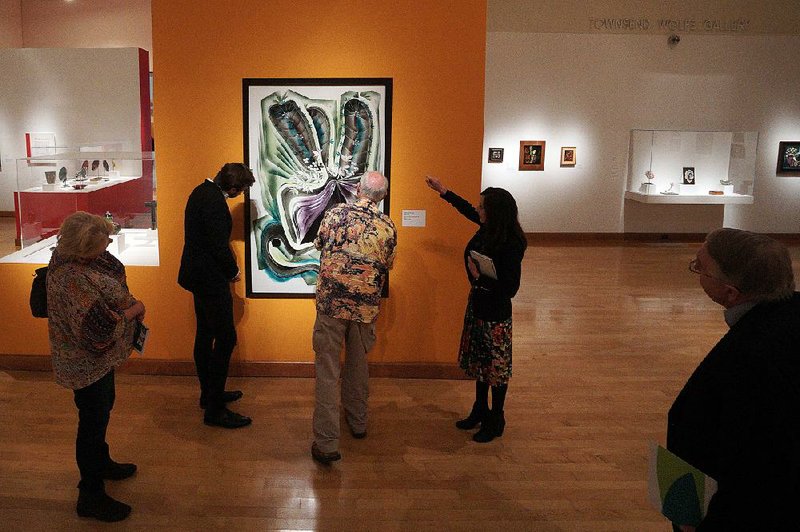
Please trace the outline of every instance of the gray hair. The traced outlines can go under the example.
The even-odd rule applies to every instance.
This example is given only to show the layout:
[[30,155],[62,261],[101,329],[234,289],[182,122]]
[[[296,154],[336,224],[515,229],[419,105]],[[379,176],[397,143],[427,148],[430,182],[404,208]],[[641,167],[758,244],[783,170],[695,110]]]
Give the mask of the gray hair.
[[66,218],[63,222],[58,233],[57,248],[60,255],[64,258],[69,260],[93,258],[101,253],[108,246],[108,238],[113,232],[114,227],[111,223],[102,217],[82,211],[77,211]]
[[795,289],[795,284],[791,258],[787,246],[767,236],[731,228],[723,228],[710,232],[706,238],[707,250],[712,259],[716,262],[725,278],[743,294],[757,301],[772,301],[785,299],[791,296]]
[[386,195],[388,188],[388,181],[386,177],[379,172],[375,171],[369,171],[362,175],[360,181],[360,190],[362,195],[377,203],[381,201]]

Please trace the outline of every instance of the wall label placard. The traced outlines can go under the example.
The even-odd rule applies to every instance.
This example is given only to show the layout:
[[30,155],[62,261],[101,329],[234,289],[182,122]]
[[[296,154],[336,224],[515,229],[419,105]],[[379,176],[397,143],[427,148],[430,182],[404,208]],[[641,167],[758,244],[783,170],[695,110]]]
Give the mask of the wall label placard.
[[737,18],[724,20],[720,19],[660,19],[654,20],[644,17],[634,17],[630,18],[620,17],[599,18],[589,17],[590,29],[602,32],[619,32],[623,31],[658,32],[711,33],[734,33],[747,31],[750,25],[750,19]]
[[402,210],[402,227],[426,227],[426,210]]

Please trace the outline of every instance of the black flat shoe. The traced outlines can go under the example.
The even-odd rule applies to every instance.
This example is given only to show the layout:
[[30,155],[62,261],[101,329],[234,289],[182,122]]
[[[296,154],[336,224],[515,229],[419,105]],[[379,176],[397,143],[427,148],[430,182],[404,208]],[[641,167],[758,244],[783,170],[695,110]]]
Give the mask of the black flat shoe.
[[252,422],[251,418],[231,411],[226,408],[221,410],[212,412],[207,410],[204,419],[204,424],[211,426],[215,426],[232,429],[244,427],[250,425]]
[[328,452],[322,452],[317,446],[316,442],[312,443],[311,452],[312,458],[316,461],[324,465],[329,465],[330,463],[341,459],[341,455],[338,451]]
[[101,473],[102,478],[106,480],[122,480],[133,476],[137,470],[137,466],[132,463],[118,463],[112,460],[110,462]]
[[131,506],[116,500],[106,494],[104,491],[92,492],[81,491],[76,506],[77,514],[81,517],[87,517],[96,519],[105,522],[115,522],[123,520],[131,513]]
[[[223,402],[228,403],[237,401],[243,397],[243,392],[239,390],[234,390],[230,391],[223,391]],[[208,402],[206,398],[201,396],[199,402],[200,408],[205,409],[208,407]]]

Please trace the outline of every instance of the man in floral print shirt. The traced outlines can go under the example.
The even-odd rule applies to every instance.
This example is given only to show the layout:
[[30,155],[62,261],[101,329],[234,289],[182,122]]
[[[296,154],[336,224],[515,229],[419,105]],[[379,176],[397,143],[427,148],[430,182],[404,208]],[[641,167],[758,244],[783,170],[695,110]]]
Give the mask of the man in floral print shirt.
[[357,190],[357,200],[351,204],[340,204],[330,209],[323,218],[314,244],[321,254],[316,300],[317,314],[313,335],[316,375],[316,400],[313,421],[314,441],[312,445],[312,457],[325,465],[341,458],[338,448],[339,434],[339,394],[337,388],[340,371],[339,356],[343,343],[346,347],[341,396],[349,428],[355,438],[366,437],[368,383],[367,354],[375,343],[375,320],[378,314],[381,294],[389,270],[393,264],[397,237],[395,227],[390,218],[378,210],[378,204],[386,195],[388,184],[386,177],[373,170],[363,175]]

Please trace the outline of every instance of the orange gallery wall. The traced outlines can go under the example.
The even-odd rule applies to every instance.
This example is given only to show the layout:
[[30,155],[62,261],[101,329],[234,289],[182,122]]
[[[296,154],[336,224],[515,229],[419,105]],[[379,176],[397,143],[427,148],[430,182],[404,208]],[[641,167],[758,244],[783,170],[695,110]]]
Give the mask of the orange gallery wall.
[[[145,301],[151,332],[146,358],[191,360],[194,320],[191,295],[175,284],[182,245],[183,211],[187,195],[202,179],[213,176],[224,162],[243,160],[242,78],[388,77],[393,79],[390,215],[398,227],[397,261],[391,274],[389,298],[384,300],[377,325],[379,341],[369,358],[374,362],[454,363],[468,287],[462,265],[462,249],[475,228],[423,184],[423,176],[432,173],[470,200],[477,203],[482,155],[486,1],[482,0],[392,1],[359,0],[279,1],[250,0],[208,1],[153,0],[154,130],[157,157],[160,264],[158,268],[128,267],[129,284],[134,294]],[[239,343],[233,359],[251,362],[312,361],[311,332],[315,316],[314,299],[246,299],[244,281],[233,286]],[[29,317],[27,303],[31,266],[10,265],[2,269],[4,310],[19,308],[0,323],[0,352],[13,354],[47,353],[46,322]],[[229,201],[234,216],[233,248],[244,270],[243,200]],[[403,209],[426,209],[427,228],[402,228],[401,215]]]

